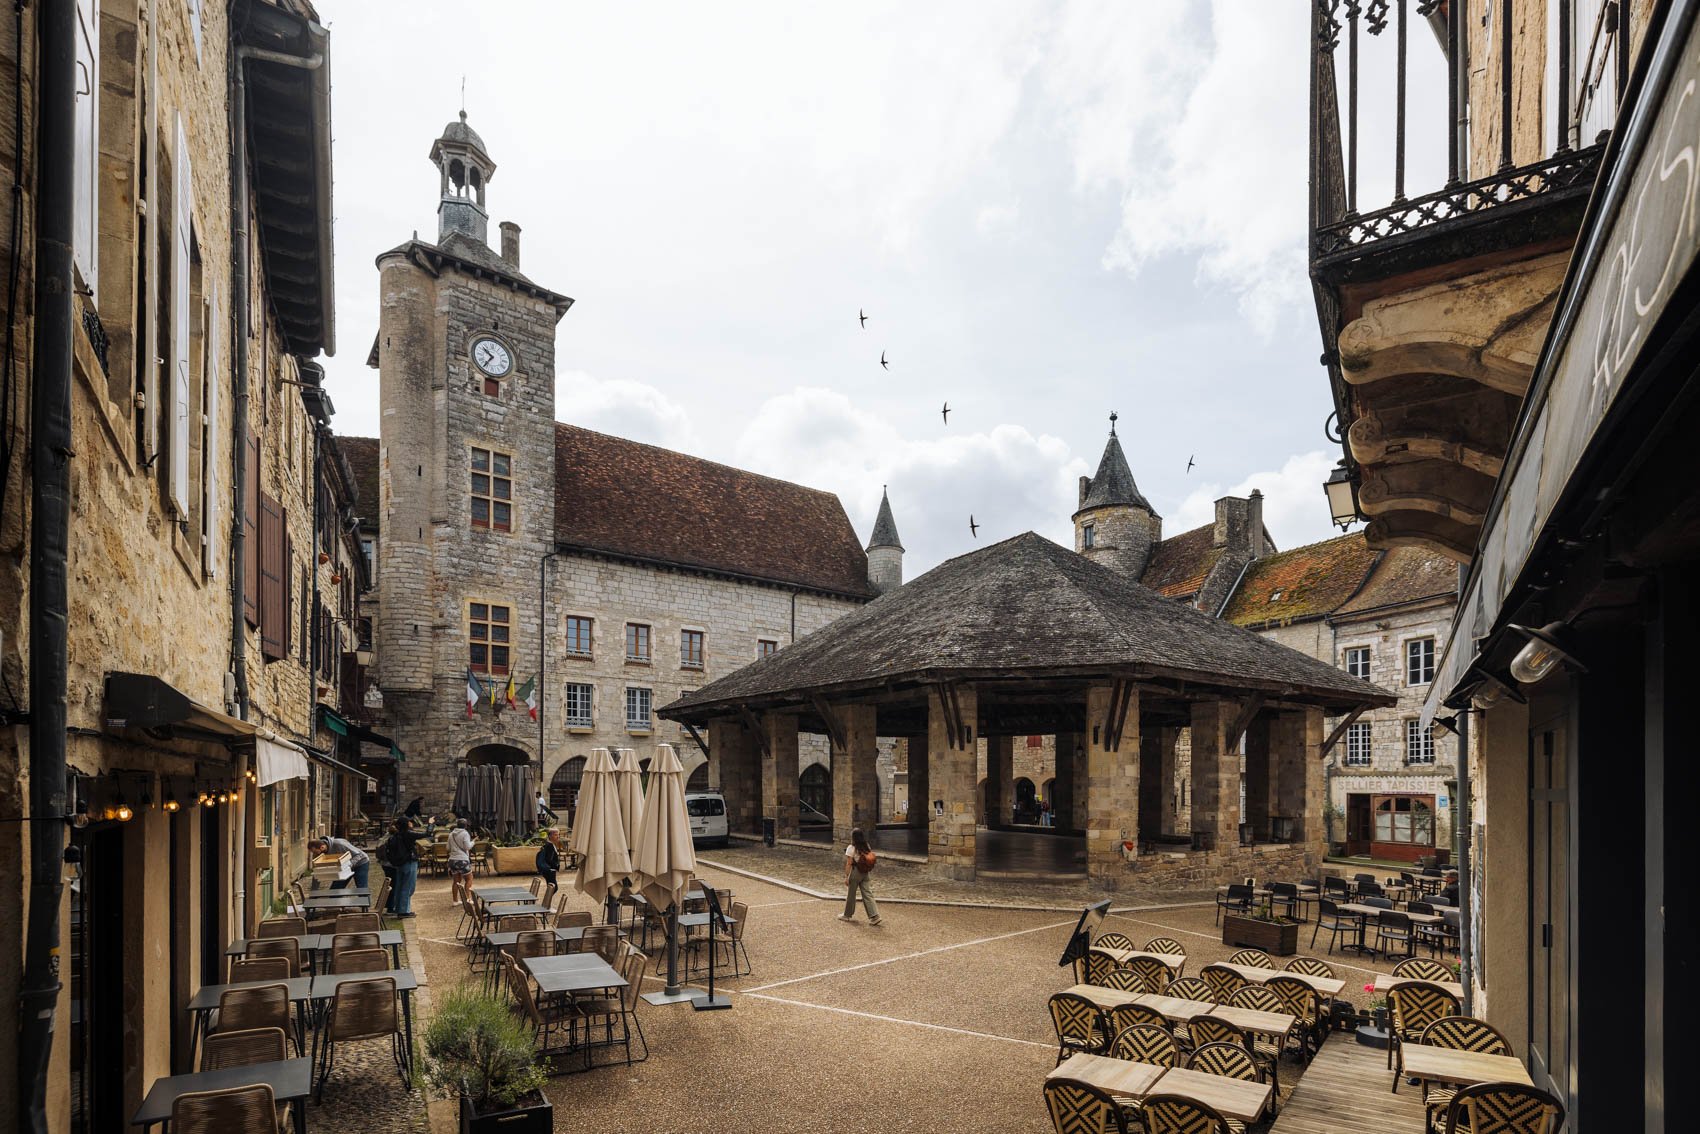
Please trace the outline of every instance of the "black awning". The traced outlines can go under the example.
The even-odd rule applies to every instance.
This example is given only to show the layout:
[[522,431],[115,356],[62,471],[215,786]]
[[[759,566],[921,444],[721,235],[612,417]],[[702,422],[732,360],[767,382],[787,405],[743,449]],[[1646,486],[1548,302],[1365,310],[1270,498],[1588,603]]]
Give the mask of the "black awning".
[[167,730],[171,733],[220,741],[227,744],[251,740],[257,731],[255,725],[196,701],[155,675],[111,671],[105,678],[104,721],[109,730]]
[[384,757],[375,758],[362,755],[360,759],[376,763],[388,760],[399,760],[405,758],[404,754],[392,739],[349,720],[321,703],[317,706],[323,726],[338,735],[376,745],[387,750]]

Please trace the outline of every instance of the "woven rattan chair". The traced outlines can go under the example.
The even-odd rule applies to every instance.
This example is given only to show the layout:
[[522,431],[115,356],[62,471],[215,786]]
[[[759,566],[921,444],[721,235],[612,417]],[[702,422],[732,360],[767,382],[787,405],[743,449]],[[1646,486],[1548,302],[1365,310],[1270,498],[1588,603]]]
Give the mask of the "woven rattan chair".
[[280,916],[262,920],[256,928],[256,937],[265,938],[306,935],[306,918],[295,916]]
[[1078,1052],[1103,1054],[1108,1047],[1108,1037],[1099,1009],[1089,1000],[1079,994],[1060,992],[1051,996],[1048,1004],[1059,1046],[1057,1064],[1061,1064],[1067,1057]]
[[748,975],[754,971],[744,942],[749,914],[748,904],[740,901],[732,904],[730,908],[733,920],[729,936],[722,939],[717,947],[725,949],[731,964],[733,976]]
[[1425,982],[1414,982],[1395,986],[1387,994],[1389,1013],[1389,1033],[1388,1066],[1393,1070],[1392,1091],[1396,1093],[1403,1074],[1402,1043],[1418,1042],[1426,1029],[1439,1018],[1460,1015],[1458,999],[1436,984]]
[[287,1057],[288,1040],[286,1029],[272,1027],[219,1032],[205,1037],[201,1045],[201,1070],[206,1071],[283,1060]]
[[1444,984],[1456,981],[1456,975],[1448,966],[1432,958],[1413,957],[1402,961],[1394,967],[1392,976]]
[[289,963],[288,976],[292,978],[302,975],[303,969],[299,944],[294,938],[262,938],[248,941],[247,955],[251,957],[282,957]]
[[1310,976],[1333,979],[1337,979],[1336,973],[1332,966],[1320,959],[1307,956],[1297,956],[1290,959],[1284,966],[1285,970]]
[[543,928],[541,916],[536,914],[511,914],[498,916],[494,922],[494,932],[520,932]]
[[264,1083],[213,1091],[183,1093],[174,1100],[170,1126],[172,1134],[275,1134],[278,1127],[278,1115],[272,1088]]
[[379,948],[379,933],[375,932],[362,932],[338,933],[333,935],[331,945],[333,959],[338,954],[349,949],[366,949]]
[[1511,1083],[1485,1083],[1461,1088],[1447,1107],[1443,1134],[1556,1134],[1564,1125],[1565,1109],[1561,1101],[1549,1093],[1534,1087]]
[[280,1028],[293,1038],[294,1034],[291,1026],[289,989],[287,985],[281,983],[250,988],[229,988],[220,994],[217,1026],[212,1030],[213,1034],[262,1028]]
[[1240,974],[1219,964],[1208,964],[1201,970],[1200,975],[1210,990],[1210,999],[1217,1004],[1227,1003],[1230,996],[1239,988],[1247,983],[1246,979]]
[[340,913],[336,918],[335,933],[339,935],[354,933],[378,933],[384,928],[379,914],[374,912]]
[[1296,1017],[1298,1022],[1290,1035],[1299,1041],[1299,1053],[1308,1059],[1313,1052],[1319,1050],[1326,1035],[1322,1014],[1321,997],[1311,985],[1295,976],[1275,976],[1264,982],[1264,987],[1278,998],[1283,1006],[1282,1010]]
[[1166,1018],[1159,1012],[1147,1005],[1136,1003],[1130,1003],[1116,1006],[1104,1011],[1102,1015],[1104,1026],[1108,1035],[1113,1037],[1126,1028],[1139,1025],[1152,1025],[1167,1028]]
[[1055,1134],[1128,1134],[1128,1124],[1121,1105],[1107,1092],[1091,1084],[1067,1078],[1051,1078],[1044,1081],[1043,1093]]
[[1140,974],[1128,967],[1117,967],[1112,969],[1099,980],[1092,983],[1118,991],[1133,993],[1142,993],[1155,991]]
[[1145,942],[1139,949],[1144,952],[1181,956],[1186,956],[1186,951],[1183,945],[1176,940],[1168,937],[1153,937]]
[[[1449,1016],[1437,1020],[1425,1029],[1419,1041],[1424,1045],[1491,1055],[1513,1055],[1509,1041],[1497,1028],[1483,1020],[1466,1016]],[[1423,1098],[1430,1131],[1443,1128],[1450,1102],[1457,1093],[1459,1085],[1426,1080],[1422,1084]]]
[[557,913],[555,924],[556,928],[588,927],[594,924],[594,915],[588,911],[567,911],[563,910]]
[[1131,939],[1124,934],[1117,931],[1109,931],[1098,935],[1091,943],[1094,947],[1109,950],[1109,949],[1133,951],[1135,947]]
[[[476,952],[476,942],[481,933],[484,917],[473,897],[469,893],[459,901],[461,913],[455,933],[455,939],[474,947],[473,952]],[[472,957],[469,953],[469,964]]]
[[[647,1058],[647,1045],[637,1018],[638,992],[647,960],[641,952],[634,950],[625,957],[620,969],[627,982],[617,997],[575,1001],[574,1006],[586,1024],[586,1063],[591,1065],[594,1046],[623,1046],[627,1065]],[[634,1060],[631,1042],[634,1028],[643,1053]],[[594,1038],[597,1027],[603,1028],[604,1038],[599,1045]]]
[[[518,964],[504,956],[501,970],[518,1014],[533,1026],[533,1041],[540,1053],[562,1052],[570,1049],[572,1040],[581,1017],[576,1006],[566,997],[553,998],[544,1005],[540,1005],[533,994],[530,981]],[[566,1044],[558,1047],[551,1042],[553,1036],[564,1030],[569,1038]],[[585,1057],[584,1066],[589,1067],[588,1049],[580,1053]]]
[[1147,1097],[1141,1108],[1146,1131],[1150,1134],[1243,1134],[1245,1128],[1243,1124],[1227,1118],[1205,1103],[1183,1096],[1158,1093]]
[[1346,936],[1346,944],[1361,946],[1364,921],[1362,917],[1354,914],[1340,912],[1337,902],[1329,898],[1321,898],[1318,902],[1318,915],[1313,928],[1311,947],[1315,945],[1318,933],[1325,930],[1331,934],[1327,949],[1330,955],[1342,934]]
[[1231,1022],[1214,1016],[1202,1016],[1193,1018],[1190,1027],[1194,1050],[1215,1043],[1231,1044],[1242,1048],[1258,1067],[1261,1079],[1269,1082],[1279,1093],[1277,1048],[1265,1042],[1259,1041]]
[[394,977],[376,977],[368,979],[342,982],[336,989],[320,1036],[316,1099],[321,1101],[325,1085],[334,1069],[335,1054],[339,1044],[388,1038],[392,1056],[404,1086],[407,1081],[407,1068],[396,1000],[396,983]]
[[1166,1025],[1139,1023],[1118,1030],[1109,1053],[1112,1057],[1168,1067],[1179,1065],[1180,1047]]
[[1210,986],[1201,976],[1180,977],[1170,983],[1166,994],[1177,998],[1199,1002],[1212,1002],[1212,995]]
[[1265,968],[1275,968],[1273,961],[1267,953],[1262,950],[1253,948],[1245,948],[1237,951],[1229,957],[1227,963],[1231,964]]
[[1088,949],[1085,960],[1085,979],[1084,983],[1105,986],[1108,975],[1119,967],[1119,962],[1110,954],[1094,947]]
[[1167,964],[1152,957],[1137,956],[1129,960],[1124,967],[1143,978],[1147,990],[1153,993],[1163,993],[1169,986],[1171,978],[1171,970]]
[[1215,900],[1216,920],[1219,924],[1223,911],[1242,913],[1249,913],[1254,900],[1254,894],[1251,886],[1242,884],[1229,884],[1225,893],[1219,893]]
[[371,908],[374,913],[381,919],[385,910],[391,888],[389,876],[384,874],[377,890],[375,891]]
[[391,961],[387,951],[381,947],[345,949],[334,954],[332,962],[332,972],[336,974],[377,972],[385,972],[391,970]]
[[288,960],[282,957],[273,956],[254,958],[233,958],[230,965],[229,983],[235,983],[258,981],[279,981],[289,979]]
[[530,892],[534,899],[540,894],[543,883],[541,876],[532,877],[529,887]]
[[[1255,1032],[1247,1032],[1248,1048],[1258,1064],[1269,1071],[1272,1082],[1278,1087],[1278,1070],[1279,1060],[1288,1039],[1294,1036],[1296,1024],[1286,1032],[1272,1035]],[[1227,1003],[1233,1007],[1272,1013],[1286,1013],[1286,1004],[1277,993],[1263,984],[1248,984],[1235,991]],[[1300,1035],[1299,1042],[1303,1050],[1303,1039]]]
[[548,930],[527,930],[519,933],[514,944],[505,950],[516,962],[529,958],[555,955],[558,943],[553,932]]
[[621,944],[616,925],[594,925],[586,929],[579,942],[579,952],[594,952],[600,955],[611,964],[616,963],[622,956]]
[[1244,1048],[1229,1042],[1210,1042],[1194,1050],[1187,1061],[1187,1068],[1248,1082],[1262,1082],[1262,1076],[1253,1058]]

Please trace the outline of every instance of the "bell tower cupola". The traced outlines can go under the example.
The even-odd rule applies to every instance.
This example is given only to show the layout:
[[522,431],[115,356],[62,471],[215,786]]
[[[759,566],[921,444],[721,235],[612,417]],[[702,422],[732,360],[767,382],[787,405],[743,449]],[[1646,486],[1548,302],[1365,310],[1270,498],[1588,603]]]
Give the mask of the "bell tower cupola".
[[432,145],[430,160],[438,167],[440,175],[439,244],[452,233],[461,233],[487,245],[486,186],[497,168],[486,152],[481,137],[468,125],[466,112],[461,110],[458,121],[450,122]]

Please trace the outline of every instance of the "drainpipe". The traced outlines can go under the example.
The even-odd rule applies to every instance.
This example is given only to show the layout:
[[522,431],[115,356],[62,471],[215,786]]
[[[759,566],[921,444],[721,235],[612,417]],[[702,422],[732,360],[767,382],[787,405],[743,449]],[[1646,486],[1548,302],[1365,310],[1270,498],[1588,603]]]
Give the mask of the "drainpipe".
[[46,1132],[45,1096],[60,985],[59,955],[66,803],[67,579],[71,437],[72,342],[75,307],[73,288],[73,215],[76,6],[60,3],[37,6],[39,127],[35,243],[35,338],[32,361],[29,664],[30,891],[19,1005],[18,1060],[18,1127],[39,1134]]
[[1456,864],[1459,874],[1460,983],[1463,989],[1463,1014],[1473,1015],[1473,993],[1472,984],[1474,953],[1470,916],[1471,874],[1472,787],[1469,761],[1470,709],[1457,712],[1456,725],[1458,747],[1454,834]]
[[797,606],[798,591],[792,590],[790,598],[790,641],[793,645],[796,640]]
[[545,745],[545,720],[547,700],[547,656],[552,623],[548,615],[547,599],[548,569],[550,562],[558,557],[559,551],[549,551],[540,558],[539,573],[539,663],[537,695],[538,701],[538,790],[546,795],[547,789],[543,781],[546,756]]

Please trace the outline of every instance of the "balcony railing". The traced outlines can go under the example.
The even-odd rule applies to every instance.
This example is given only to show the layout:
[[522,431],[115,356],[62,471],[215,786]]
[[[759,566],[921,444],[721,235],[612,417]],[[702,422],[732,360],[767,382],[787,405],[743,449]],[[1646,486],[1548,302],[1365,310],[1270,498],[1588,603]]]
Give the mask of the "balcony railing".
[[[1544,202],[1586,198],[1604,147],[1582,133],[1609,124],[1610,101],[1621,88],[1628,32],[1627,5],[1606,0],[1557,0],[1549,21],[1547,3],[1521,11],[1536,0],[1313,0],[1311,157],[1312,263],[1351,259],[1408,245],[1429,233],[1448,232],[1539,210]],[[1530,124],[1513,119],[1514,94],[1525,100],[1532,90],[1544,91],[1539,156],[1529,158]],[[1484,141],[1498,136],[1497,167],[1471,170],[1471,131]],[[1475,49],[1488,49],[1472,99],[1469,20],[1482,27]],[[1505,225],[1507,239],[1542,237],[1538,226]],[[1522,38],[1556,31],[1556,40],[1537,52]],[[1553,64],[1540,76],[1530,72],[1532,61],[1551,57]],[[1494,162],[1485,144],[1476,151],[1476,166]]]

